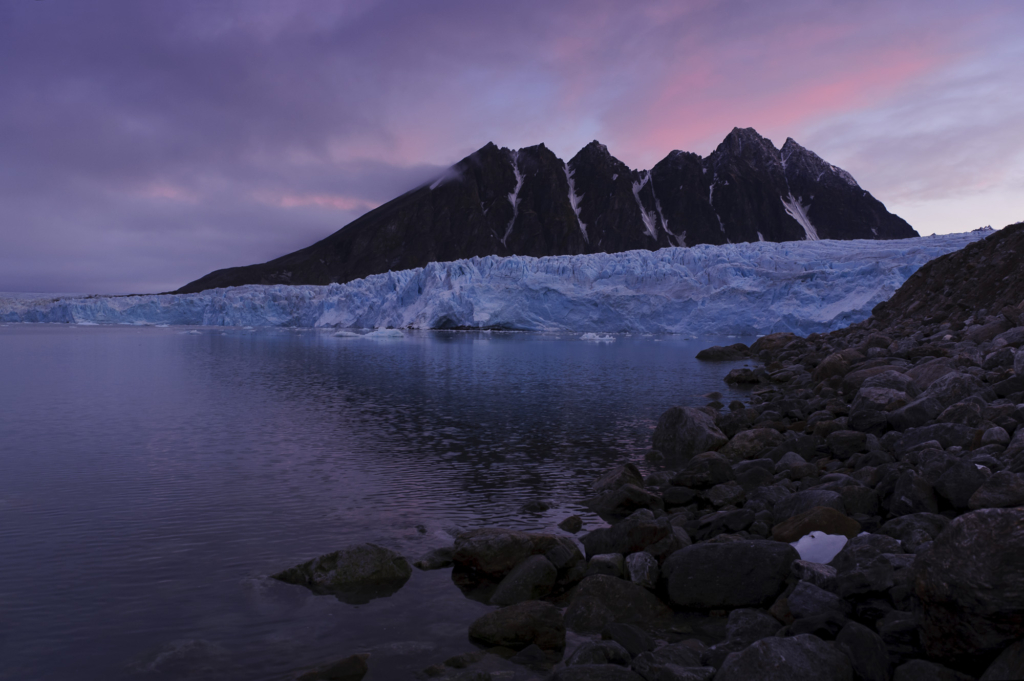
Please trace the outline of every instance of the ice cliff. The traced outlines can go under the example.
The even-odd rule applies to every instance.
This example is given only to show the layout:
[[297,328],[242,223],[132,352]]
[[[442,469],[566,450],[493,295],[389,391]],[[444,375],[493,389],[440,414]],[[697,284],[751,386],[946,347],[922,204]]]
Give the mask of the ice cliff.
[[430,265],[327,286],[247,286],[208,290],[200,293],[106,297],[70,297],[30,300],[0,297],[0,321],[69,323],[432,329],[462,327],[547,331],[673,333],[697,336],[755,334],[788,331],[804,334],[833,330],[868,317],[873,306],[886,299],[928,260],[960,249],[985,234],[969,233],[887,241],[835,241],[765,242],[542,258],[491,256]]

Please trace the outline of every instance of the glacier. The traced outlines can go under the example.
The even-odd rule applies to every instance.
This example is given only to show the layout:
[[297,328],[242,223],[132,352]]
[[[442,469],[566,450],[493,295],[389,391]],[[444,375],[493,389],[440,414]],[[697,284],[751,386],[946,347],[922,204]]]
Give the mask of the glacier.
[[208,290],[200,293],[115,296],[73,296],[33,299],[0,296],[0,322],[288,327],[352,329],[499,329],[548,332],[685,334],[692,337],[766,334],[783,331],[806,334],[833,330],[867,318],[874,305],[889,298],[923,263],[987,236],[983,231],[900,240],[765,242],[668,248],[662,250],[552,257],[492,256],[440,263],[327,286],[247,286]]

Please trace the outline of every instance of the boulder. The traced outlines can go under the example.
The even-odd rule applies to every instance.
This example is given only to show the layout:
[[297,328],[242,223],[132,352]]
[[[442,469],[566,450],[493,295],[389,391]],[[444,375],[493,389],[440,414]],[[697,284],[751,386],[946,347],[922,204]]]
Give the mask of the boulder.
[[429,551],[419,560],[413,563],[414,567],[426,571],[446,568],[452,566],[454,547],[440,547]]
[[634,624],[613,622],[605,626],[601,633],[602,639],[614,641],[620,645],[634,658],[645,652],[653,650],[656,642],[642,629]]
[[877,530],[878,534],[885,535],[899,540],[906,551],[914,554],[922,544],[932,540],[948,526],[949,519],[941,515],[930,513],[916,513],[895,518],[885,523]]
[[839,493],[826,490],[804,490],[787,496],[776,503],[773,511],[775,523],[781,523],[788,519],[820,506],[834,509],[845,515],[846,510]]
[[974,463],[967,461],[959,461],[942,473],[934,485],[934,491],[956,509],[964,510],[968,508],[971,497],[984,482],[990,477],[991,473],[981,469]]
[[574,534],[580,531],[583,526],[582,518],[577,515],[572,515],[562,520],[557,526],[564,531]]
[[731,481],[714,486],[703,495],[706,500],[715,508],[719,508],[729,505],[738,505],[745,499],[746,495],[744,488],[735,481]]
[[917,398],[903,407],[890,412],[887,416],[888,423],[894,430],[902,432],[923,426],[936,417],[944,408],[940,401],[928,395]]
[[598,514],[605,516],[626,516],[639,509],[663,509],[663,502],[661,497],[631,483],[627,483],[613,490],[606,490],[589,499],[585,503]]
[[913,568],[913,587],[921,605],[922,641],[929,657],[952,661],[974,659],[997,653],[1008,644],[1024,636],[1024,562],[1020,558],[1024,553],[1024,509],[986,509],[967,513],[953,520],[925,552],[919,554]]
[[796,619],[817,617],[832,613],[842,616],[847,616],[850,612],[850,605],[835,594],[814,585],[806,581],[799,581],[792,592],[787,596],[787,600],[790,612]]
[[667,509],[683,506],[687,506],[695,501],[698,495],[698,491],[688,487],[675,486],[674,485],[665,489],[662,495],[662,499],[664,504]]
[[1017,681],[1024,680],[1024,640],[1020,640],[1006,648],[991,664],[980,678],[980,681]]
[[906,374],[913,382],[913,386],[917,391],[922,392],[925,390],[936,380],[947,374],[955,371],[956,367],[954,360],[947,358],[939,358],[918,365],[908,370]]
[[726,626],[726,641],[738,643],[740,648],[744,647],[760,639],[775,635],[781,627],[780,622],[764,610],[745,608],[733,609],[729,614]]
[[930,661],[915,659],[907,662],[896,668],[893,677],[893,681],[973,681],[973,677],[955,671]]
[[588,641],[579,646],[566,661],[566,666],[587,665],[601,665],[610,664],[628,667],[632,660],[632,656],[619,644],[611,640],[602,640],[600,641]]
[[815,382],[825,381],[836,376],[841,377],[846,375],[849,371],[850,365],[841,352],[837,352],[827,356],[812,372],[812,380]]
[[964,373],[952,372],[942,376],[933,382],[923,394],[925,396],[932,396],[947,407],[983,390],[983,386],[978,379],[971,375]]
[[1014,371],[1017,376],[1024,376],[1024,354],[1018,351],[1014,359]]
[[533,555],[514,567],[500,583],[490,600],[493,604],[505,606],[525,601],[541,599],[549,594],[554,586],[557,578],[557,569],[548,559],[541,555]]
[[299,676],[297,681],[361,681],[368,672],[368,663],[369,654],[357,654],[343,659],[332,664],[321,667]]
[[576,565],[583,558],[573,541],[567,537],[543,533],[532,533],[496,528],[485,528],[461,533],[456,539],[453,559],[456,569],[494,580],[501,580],[517,565],[533,555],[544,555],[562,573]]
[[819,531],[834,535],[841,535],[851,538],[860,533],[861,529],[860,523],[831,507],[818,506],[775,525],[772,529],[772,538],[778,541],[789,543],[794,542],[814,531]]
[[695,535],[698,541],[705,541],[721,534],[738,532],[749,528],[755,521],[755,513],[748,509],[737,509],[730,511],[721,511],[709,514],[700,518]]
[[699,490],[706,489],[735,479],[735,473],[729,461],[724,457],[716,452],[706,452],[694,456],[672,480],[672,485]]
[[750,357],[750,348],[742,343],[737,343],[729,346],[713,346],[700,351],[696,354],[696,359],[703,361],[735,361],[744,359]]
[[547,681],[645,681],[641,676],[630,670],[615,664],[581,664],[567,667],[557,670],[547,677]]
[[937,418],[938,421],[944,423],[953,423],[968,426],[972,428],[976,428],[982,423],[982,410],[980,405],[973,401],[968,400],[956,403],[948,407],[941,412]]
[[649,553],[643,551],[634,553],[626,557],[625,564],[625,574],[632,583],[650,589],[655,588],[660,574],[660,570],[657,559]]
[[757,428],[737,433],[729,442],[719,449],[720,454],[732,463],[753,458],[762,451],[779,445],[783,440],[783,435],[773,428]]
[[768,541],[738,541],[729,543],[699,543],[677,551],[666,560],[662,570],[668,584],[668,593],[672,602],[679,607],[701,609],[728,609],[742,607],[760,607],[769,605],[783,590],[793,562],[799,558],[797,551],[787,544]]
[[826,679],[830,681],[854,681],[853,667],[848,657],[833,646],[814,636],[805,634],[784,638],[766,638],[756,642],[744,650],[729,655],[715,677],[715,681],[788,681]]
[[890,513],[895,516],[926,512],[931,513],[938,513],[938,503],[933,489],[926,479],[913,470],[908,470],[903,472],[897,481],[890,504]]
[[848,543],[829,564],[836,569],[837,594],[844,599],[853,596],[888,591],[894,584],[894,572],[892,564],[876,549],[869,545]]
[[832,433],[826,438],[826,442],[834,457],[839,460],[844,461],[856,454],[867,450],[867,434],[853,430],[840,430]]
[[581,540],[589,557],[600,554],[615,553],[626,555],[642,550],[672,534],[671,525],[665,517],[656,521],[651,511],[642,509],[608,528],[598,528],[583,536]]
[[880,506],[880,499],[878,494],[875,490],[859,485],[848,485],[841,487],[839,491],[845,508],[848,514],[853,515],[860,514],[868,516],[877,516]]
[[713,418],[705,410],[689,407],[674,407],[661,414],[653,438],[653,448],[662,452],[667,456],[688,459],[702,452],[718,450],[728,442],[728,438],[717,428]]
[[886,366],[883,371],[875,374],[867,378],[861,385],[861,389],[868,388],[885,388],[894,390],[916,396],[916,391],[913,386],[913,380],[904,373],[900,372]]
[[973,510],[989,508],[1010,508],[1024,505],[1024,482],[1018,474],[1008,471],[1001,471],[994,474],[984,482],[978,488],[969,499],[968,506]]
[[565,622],[569,629],[582,633],[600,632],[609,622],[618,622],[646,624],[671,614],[671,610],[646,589],[625,580],[603,575],[585,577],[569,594],[569,605],[565,613]]
[[533,644],[544,650],[562,650],[565,646],[565,628],[561,612],[557,607],[543,601],[526,601],[487,613],[473,622],[468,630],[470,638],[489,646],[499,646],[519,650]]
[[585,576],[598,574],[621,578],[625,573],[625,563],[624,556],[619,553],[610,553],[608,554],[600,554],[592,556],[589,560]]
[[602,474],[593,484],[591,488],[593,492],[598,493],[608,490],[614,490],[626,484],[631,484],[642,488],[644,484],[642,475],[635,465],[631,463],[627,463],[615,467]]
[[851,414],[866,411],[873,411],[890,412],[907,405],[911,400],[907,393],[889,388],[875,387],[864,387],[859,390],[851,406]]
[[836,647],[847,655],[853,666],[856,678],[862,681],[889,681],[889,655],[884,641],[873,631],[867,627],[856,622],[848,622],[836,637],[835,642]]
[[356,604],[365,603],[374,598],[389,596],[402,587],[412,574],[412,568],[406,559],[391,550],[372,544],[361,544],[352,546],[319,557],[274,575],[273,578],[291,584],[303,586],[318,594],[332,594],[344,602]]
[[905,451],[928,442],[937,441],[944,450],[954,446],[958,446],[969,449],[974,439],[975,429],[961,424],[939,423],[933,425],[911,428],[904,431],[903,439],[901,445]]
[[837,587],[836,582],[836,569],[831,566],[804,560],[796,560],[791,567],[791,574],[795,579],[806,581],[822,589],[834,593]]

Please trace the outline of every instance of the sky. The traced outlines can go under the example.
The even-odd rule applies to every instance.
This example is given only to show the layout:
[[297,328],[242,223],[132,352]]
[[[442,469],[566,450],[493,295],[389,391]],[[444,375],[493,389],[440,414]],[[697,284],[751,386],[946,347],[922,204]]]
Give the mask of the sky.
[[676,148],[707,156],[734,127],[753,127],[780,147],[788,136],[851,173],[861,185],[923,234],[955,232],[1024,219],[1024,2],[967,3],[943,1],[671,1],[303,0],[5,0],[0,3],[0,291],[119,293],[170,291],[215,269],[265,261],[320,240],[367,211],[434,177],[489,141],[513,149],[543,142],[565,161],[594,138],[632,168],[647,169]]

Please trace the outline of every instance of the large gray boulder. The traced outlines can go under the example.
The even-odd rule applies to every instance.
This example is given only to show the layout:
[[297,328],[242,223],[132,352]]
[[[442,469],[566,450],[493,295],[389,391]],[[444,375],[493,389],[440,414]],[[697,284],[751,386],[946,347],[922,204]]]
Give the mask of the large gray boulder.
[[922,641],[928,656],[940,660],[974,659],[998,652],[1008,644],[1024,636],[1024,532],[1024,509],[987,509],[967,513],[955,519],[934,541],[929,549],[918,555],[913,567],[913,587],[921,605]]
[[591,488],[593,492],[598,493],[608,490],[614,490],[626,484],[632,484],[638,487],[644,487],[643,477],[635,465],[631,463],[626,463],[612,468],[600,476],[593,484]]
[[667,456],[688,459],[702,452],[718,450],[728,442],[728,438],[717,428],[713,417],[703,410],[690,407],[674,407],[661,414],[653,438],[653,448],[662,452]]
[[548,595],[554,586],[557,578],[557,569],[548,559],[541,555],[533,555],[517,565],[500,583],[489,601],[496,605],[506,606],[525,601],[540,599]]
[[793,562],[799,558],[797,551],[787,544],[770,541],[738,541],[729,543],[704,543],[692,545],[675,552],[665,562],[662,572],[667,581],[669,597],[674,604],[684,608],[703,609],[728,609],[744,607],[760,607],[770,605],[783,590]]
[[635,512],[625,519],[607,528],[597,528],[581,538],[588,557],[602,554],[617,553],[625,555],[640,551],[672,535],[672,527],[667,518],[656,520],[650,510],[642,509]]
[[934,397],[947,407],[983,390],[983,387],[979,380],[970,374],[952,372],[942,376],[930,385],[923,395]]
[[531,533],[499,528],[485,528],[462,533],[456,539],[453,558],[456,569],[469,572],[477,576],[495,580],[501,580],[517,565],[533,555],[544,555],[561,572],[572,568],[583,558],[574,542],[567,537],[541,533]]
[[608,623],[616,622],[645,624],[671,614],[671,610],[646,589],[631,582],[606,575],[592,575],[583,580],[569,592],[569,605],[565,613],[565,622],[569,629],[582,633],[600,632]]
[[374,598],[389,596],[402,587],[412,574],[412,567],[406,559],[391,550],[372,544],[362,544],[348,547],[319,557],[271,576],[283,582],[303,586],[318,594],[331,594],[345,602],[355,604],[365,603]]
[[913,388],[920,392],[925,390],[936,380],[947,374],[956,371],[956,365],[953,359],[947,358],[939,358],[916,366],[908,370],[906,374],[912,381]]
[[833,491],[823,490],[804,490],[787,496],[775,504],[774,511],[774,519],[775,523],[781,523],[788,519],[806,512],[816,507],[824,507],[831,508],[845,515],[846,511],[841,494]]
[[986,469],[982,469],[970,461],[959,461],[942,473],[934,485],[934,490],[956,509],[964,510],[968,508],[971,497],[977,490],[992,474]]
[[860,681],[889,681],[889,654],[885,643],[878,634],[869,628],[856,622],[848,622],[838,634],[835,643],[836,647],[846,653],[853,665],[855,674]]
[[756,642],[742,651],[730,654],[715,677],[715,681],[809,681],[854,681],[854,672],[849,658],[830,644],[812,635],[803,634],[785,638],[767,638]]
[[502,646],[519,651],[533,643],[543,650],[559,650],[565,648],[565,629],[561,611],[549,603],[538,601],[527,601],[487,613],[473,622],[468,630],[470,638],[490,646]]
[[891,562],[882,555],[880,551],[871,545],[848,543],[829,564],[836,569],[837,594],[843,599],[855,595],[883,592],[894,586],[894,570]]
[[1001,471],[996,473],[978,487],[969,500],[968,505],[972,510],[988,508],[1009,508],[1024,505],[1024,481],[1018,474],[1008,471]]
[[693,457],[679,472],[672,480],[673,485],[697,490],[708,489],[720,484],[735,480],[736,475],[729,461],[718,452],[704,452]]

